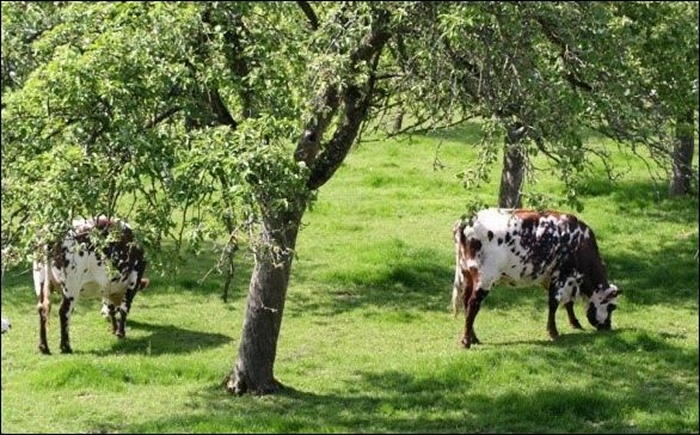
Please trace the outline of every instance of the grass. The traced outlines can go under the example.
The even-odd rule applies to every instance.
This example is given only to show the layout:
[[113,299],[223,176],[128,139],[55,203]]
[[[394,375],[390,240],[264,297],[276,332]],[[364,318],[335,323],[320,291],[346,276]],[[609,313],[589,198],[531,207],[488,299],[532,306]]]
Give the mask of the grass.
[[[103,433],[302,433],[357,432],[698,433],[698,199],[659,199],[642,163],[617,156],[630,168],[615,186],[592,179],[583,198],[585,209],[580,215],[595,231],[612,281],[623,290],[610,333],[597,333],[586,323],[580,306],[575,307],[586,330],[571,330],[561,309],[557,316],[561,338],[550,342],[546,332],[546,298],[544,290],[496,288],[485,301],[475,326],[483,344],[466,351],[458,345],[464,318],[453,319],[449,308],[454,262],[451,227],[473,196],[493,203],[498,177],[479,191],[466,191],[454,175],[475,157],[464,141],[477,126],[440,137],[363,144],[353,151],[334,178],[324,186],[300,233],[278,348],[275,374],[288,388],[280,394],[263,397],[227,395],[219,385],[235,361],[251,264],[251,256],[239,251],[236,277],[227,305],[220,300],[222,278],[212,273],[201,283],[216,257],[195,258],[178,274],[151,272],[151,286],[136,297],[124,341],[110,335],[97,300],[79,300],[71,330],[74,355],[58,354],[58,299],[54,299],[49,342],[55,354],[49,357],[38,354],[38,324],[31,278],[26,267],[10,271],[3,279],[2,312],[12,320],[12,331],[2,336],[2,433],[98,432]],[[541,175],[537,189],[555,191],[561,188],[554,176]],[[445,169],[432,170],[436,151]]]

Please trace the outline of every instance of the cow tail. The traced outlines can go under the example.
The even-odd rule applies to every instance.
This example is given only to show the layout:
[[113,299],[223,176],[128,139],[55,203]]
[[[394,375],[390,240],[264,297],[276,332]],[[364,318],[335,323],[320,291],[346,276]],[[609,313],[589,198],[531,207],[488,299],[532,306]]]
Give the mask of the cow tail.
[[466,237],[463,230],[472,222],[466,220],[464,215],[463,217],[453,225],[453,232],[455,247],[455,272],[452,296],[451,304],[454,318],[456,319],[461,310],[462,306],[460,302],[464,286],[460,265],[460,247],[466,243]]
[[461,304],[459,303],[460,297],[460,293],[461,293],[457,284],[456,282],[453,288],[452,297],[452,301],[453,317],[456,319],[461,310]]

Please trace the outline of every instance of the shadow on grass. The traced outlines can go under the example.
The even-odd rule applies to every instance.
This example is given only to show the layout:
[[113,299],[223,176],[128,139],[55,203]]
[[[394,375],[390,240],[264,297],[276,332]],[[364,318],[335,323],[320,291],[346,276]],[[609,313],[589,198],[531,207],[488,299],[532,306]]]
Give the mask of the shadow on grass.
[[156,355],[169,354],[183,354],[224,345],[232,341],[231,337],[221,334],[188,330],[171,325],[160,325],[128,320],[128,328],[144,330],[150,332],[147,336],[137,338],[129,337],[114,342],[110,349],[94,351],[88,353],[99,356],[112,356],[116,353]]
[[[529,342],[527,346],[511,346],[483,351],[465,350],[464,354],[449,358],[418,374],[393,370],[357,371],[351,379],[338,380],[337,392],[320,394],[287,387],[278,394],[261,398],[228,396],[220,386],[211,386],[194,395],[190,402],[191,412],[129,427],[130,432],[155,432],[187,427],[189,431],[310,433],[357,432],[429,433],[514,432],[532,433],[537,429],[552,433],[583,432],[692,432],[697,429],[697,419],[678,410],[697,406],[697,385],[689,381],[697,378],[698,357],[696,352],[674,346],[663,337],[642,331],[627,331],[587,337],[582,335],[556,342]],[[538,372],[545,384],[538,388],[519,385],[517,378]],[[549,374],[574,376],[581,380],[576,387],[562,387]],[[657,416],[657,418],[633,420],[636,414]]]
[[[429,249],[411,247],[401,240],[396,239],[369,247],[362,251],[358,251],[358,256],[369,256],[366,260],[357,262],[360,266],[348,269],[330,270],[314,275],[319,272],[300,268],[294,270],[294,279],[301,285],[322,281],[327,289],[323,297],[301,295],[290,293],[296,308],[287,312],[292,315],[310,311],[321,311],[329,315],[335,315],[354,310],[375,307],[383,309],[408,310],[446,311],[449,301],[454,273],[453,257],[447,257],[442,253]],[[384,257],[381,261],[375,260],[378,252]],[[442,257],[447,261],[439,261]]]
[[471,121],[467,121],[459,125],[448,129],[442,129],[423,134],[424,137],[441,139],[464,144],[477,144],[482,140],[483,134],[483,125],[479,122]]

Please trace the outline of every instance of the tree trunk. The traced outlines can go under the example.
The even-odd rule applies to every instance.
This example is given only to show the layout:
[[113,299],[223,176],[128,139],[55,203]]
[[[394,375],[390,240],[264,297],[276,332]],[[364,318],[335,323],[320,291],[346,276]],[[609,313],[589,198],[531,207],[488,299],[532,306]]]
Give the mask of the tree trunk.
[[392,129],[392,133],[398,133],[401,131],[403,124],[404,111],[403,110],[399,110],[399,111],[396,115],[393,121]]
[[[363,85],[350,85],[342,88],[342,93],[336,85],[327,87],[316,101],[322,102],[309,122],[300,138],[293,158],[311,170],[306,185],[307,191],[292,193],[285,202],[292,204],[291,208],[284,210],[270,206],[275,201],[265,201],[262,205],[262,218],[261,239],[254,253],[255,262],[250,284],[246,313],[236,362],[232,370],[224,379],[225,388],[231,393],[240,395],[247,392],[260,395],[273,393],[284,387],[275,379],[273,371],[277,346],[297,235],[311,192],[319,188],[329,180],[340,166],[349,151],[368,112],[375,92],[375,74],[382,50],[390,35],[383,30],[384,20],[389,16],[382,16],[373,26],[370,34],[350,56],[352,64],[367,61],[371,65],[372,71]],[[298,2],[314,27],[316,17],[311,7],[305,2]],[[330,140],[323,143],[325,131],[336,115],[337,126]]]
[[504,208],[518,208],[522,206],[521,195],[521,190],[523,183],[525,171],[525,156],[521,142],[525,134],[526,129],[523,125],[518,124],[508,129],[505,141],[503,164],[499,194],[498,206]]
[[693,124],[693,112],[689,111],[685,116],[679,117],[676,124],[676,139],[672,156],[672,175],[669,187],[669,195],[673,197],[691,193],[692,167],[692,162],[694,151]]
[[267,209],[263,213],[263,220],[261,232],[261,242],[254,252],[255,262],[250,284],[245,318],[236,362],[233,369],[224,380],[225,387],[231,393],[239,395],[246,393],[261,395],[273,393],[282,388],[282,384],[275,379],[273,371],[285,300],[297,236],[303,214],[303,209],[291,212]]

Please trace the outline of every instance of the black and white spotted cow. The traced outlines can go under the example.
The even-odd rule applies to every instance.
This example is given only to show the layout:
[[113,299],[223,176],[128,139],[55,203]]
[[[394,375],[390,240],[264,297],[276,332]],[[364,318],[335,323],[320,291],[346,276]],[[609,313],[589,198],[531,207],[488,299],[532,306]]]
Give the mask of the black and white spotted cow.
[[[37,296],[40,325],[39,334],[39,350],[45,354],[50,354],[47,338],[47,326],[50,310],[49,294],[51,290],[61,290],[62,300],[59,310],[61,331],[60,348],[63,353],[72,353],[69,336],[70,317],[78,297],[101,296],[103,301],[103,309],[109,317],[113,333],[120,338],[124,338],[126,318],[136,293],[147,286],[149,281],[145,276],[146,262],[143,249],[139,246],[129,225],[121,220],[101,216],[95,219],[80,219],[73,221],[72,227],[61,240],[45,246],[43,257],[35,259],[33,266],[33,275],[35,291]],[[117,310],[120,314],[118,321],[116,317]],[[100,240],[105,243],[93,243]]]
[[611,326],[611,313],[617,306],[618,288],[607,280],[605,265],[600,256],[594,234],[586,224],[573,215],[552,211],[540,213],[536,211],[519,209],[493,209],[481,210],[470,219],[457,221],[453,229],[456,251],[456,265],[452,301],[455,315],[463,308],[465,315],[465,330],[461,342],[467,348],[479,342],[474,330],[474,321],[483,300],[494,285],[498,283],[520,286],[539,284],[548,289],[549,303],[547,330],[552,340],[558,336],[555,320],[555,313],[560,303],[565,307],[571,327],[583,329],[573,311],[574,298],[581,298],[587,302],[586,316],[590,323],[599,330],[609,330]]

